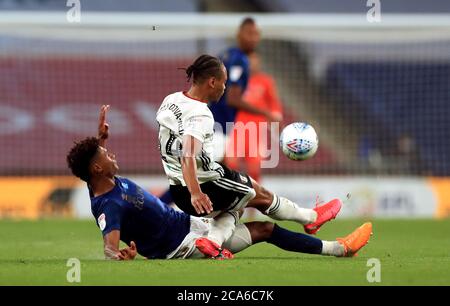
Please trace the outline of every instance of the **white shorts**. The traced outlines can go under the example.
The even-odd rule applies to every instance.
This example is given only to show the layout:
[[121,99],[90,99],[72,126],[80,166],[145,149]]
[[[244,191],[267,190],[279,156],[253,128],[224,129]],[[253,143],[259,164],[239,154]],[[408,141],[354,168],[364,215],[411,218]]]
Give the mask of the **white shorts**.
[[190,232],[186,236],[182,242],[174,251],[167,255],[166,259],[183,259],[191,257],[191,258],[198,257],[193,254],[196,249],[195,244],[196,239],[203,237],[207,237],[214,223],[214,219],[190,216]]

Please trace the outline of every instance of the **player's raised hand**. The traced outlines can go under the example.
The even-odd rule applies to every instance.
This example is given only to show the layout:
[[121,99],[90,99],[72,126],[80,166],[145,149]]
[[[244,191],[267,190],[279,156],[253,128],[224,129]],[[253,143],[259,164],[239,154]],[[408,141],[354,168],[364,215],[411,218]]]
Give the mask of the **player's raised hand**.
[[108,138],[109,134],[109,125],[110,124],[106,123],[106,113],[110,106],[108,105],[102,105],[100,112],[99,118],[98,131],[98,138],[104,140],[105,140]]
[[198,192],[191,195],[191,203],[195,210],[196,210],[197,214],[204,214],[206,211],[207,215],[213,211],[212,203],[207,195],[201,192]]

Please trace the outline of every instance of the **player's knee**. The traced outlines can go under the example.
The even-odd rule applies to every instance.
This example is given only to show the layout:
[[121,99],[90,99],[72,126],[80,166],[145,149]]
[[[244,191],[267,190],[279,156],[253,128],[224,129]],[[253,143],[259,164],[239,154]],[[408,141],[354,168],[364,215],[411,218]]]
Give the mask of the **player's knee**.
[[253,222],[245,223],[245,224],[249,231],[252,241],[253,245],[254,244],[261,242],[266,241],[271,237],[273,231],[274,225],[273,223],[269,222],[263,222],[255,221],[257,222]]
[[266,221],[264,221],[262,227],[262,231],[266,239],[270,238],[272,234],[274,226],[274,223]]
[[273,223],[266,221],[264,222],[259,222],[258,225],[258,231],[259,241],[265,241],[271,237],[273,231],[274,225]]

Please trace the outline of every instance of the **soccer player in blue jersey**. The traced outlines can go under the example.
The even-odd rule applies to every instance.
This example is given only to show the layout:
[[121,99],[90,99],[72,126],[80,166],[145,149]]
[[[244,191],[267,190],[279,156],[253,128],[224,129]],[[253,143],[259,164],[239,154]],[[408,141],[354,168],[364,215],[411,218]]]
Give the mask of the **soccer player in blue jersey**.
[[223,132],[227,134],[232,132],[226,129],[227,122],[234,123],[237,111],[239,110],[265,116],[269,122],[280,121],[282,116],[278,113],[273,113],[267,110],[256,107],[244,100],[243,95],[247,87],[250,73],[249,68],[249,62],[248,55],[254,52],[260,40],[260,32],[254,19],[247,16],[241,23],[238,30],[237,39],[237,46],[229,48],[222,54],[219,57],[228,71],[228,78],[225,92],[221,98],[216,102],[210,103],[209,106],[216,122],[222,126]]
[[[68,165],[73,174],[87,183],[91,200],[91,209],[104,238],[104,251],[106,258],[115,259],[133,259],[137,252],[147,258],[180,258],[178,257],[205,255],[211,257],[220,255],[226,258],[231,258],[232,254],[226,250],[221,250],[219,246],[205,238],[210,227],[214,226],[214,222],[205,222],[200,218],[192,218],[187,214],[174,210],[154,196],[130,180],[116,175],[119,168],[114,154],[107,151],[105,144],[109,134],[109,126],[106,122],[106,112],[109,106],[102,106],[99,121],[98,137],[89,137],[75,144],[67,156]],[[121,240],[129,246],[119,251],[119,240]],[[224,241],[218,241],[221,245]],[[195,255],[196,250],[200,251]]]
[[[67,156],[68,165],[73,174],[87,183],[91,200],[91,210],[103,235],[105,257],[109,259],[122,260],[133,260],[138,253],[148,259],[195,258],[206,257],[220,259],[233,258],[232,252],[238,252],[253,244],[265,241],[286,250],[305,253],[340,256],[352,256],[368,242],[372,226],[367,222],[345,238],[339,238],[335,241],[324,241],[304,234],[292,232],[269,222],[253,222],[237,225],[233,235],[226,241],[212,241],[209,234],[216,225],[215,220],[191,216],[183,212],[177,211],[166,205],[157,198],[130,180],[116,175],[119,168],[114,154],[107,151],[105,144],[109,134],[109,127],[105,118],[108,106],[103,106],[100,113],[98,137],[89,137],[74,144]],[[127,247],[119,249],[120,240],[126,243]]]

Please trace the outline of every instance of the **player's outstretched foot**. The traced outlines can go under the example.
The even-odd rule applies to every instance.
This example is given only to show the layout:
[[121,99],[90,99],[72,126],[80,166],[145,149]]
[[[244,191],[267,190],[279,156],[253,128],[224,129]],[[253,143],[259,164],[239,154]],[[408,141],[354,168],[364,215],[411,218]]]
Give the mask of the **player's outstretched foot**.
[[234,257],[232,253],[228,250],[227,249],[223,249],[216,243],[206,238],[198,238],[195,242],[195,244],[196,248],[208,258],[211,258],[219,260],[231,259]]
[[305,232],[309,234],[316,234],[319,230],[322,225],[327,222],[335,218],[341,209],[342,205],[342,201],[338,199],[334,199],[329,202],[319,207],[317,203],[316,206],[313,210],[317,212],[317,218],[315,222],[310,224],[305,225],[304,228]]
[[368,243],[369,239],[372,234],[372,223],[370,222],[365,223],[347,236],[343,238],[337,238],[337,240],[344,248],[344,257],[351,257],[356,256],[358,251]]

